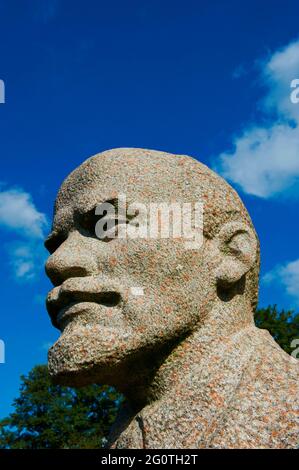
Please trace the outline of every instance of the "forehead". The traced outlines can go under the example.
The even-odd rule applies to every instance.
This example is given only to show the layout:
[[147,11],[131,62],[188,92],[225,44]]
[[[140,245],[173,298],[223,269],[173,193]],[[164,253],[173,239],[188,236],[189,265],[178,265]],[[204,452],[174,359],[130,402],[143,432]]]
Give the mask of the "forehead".
[[147,203],[152,202],[192,202],[196,196],[197,191],[191,190],[191,182],[194,178],[194,165],[199,167],[200,163],[188,157],[169,154],[161,152],[134,149],[129,151],[121,150],[104,152],[89,159],[72,172],[66,179],[59,190],[55,206],[55,218],[57,223],[75,210],[90,210],[93,206],[102,202],[116,198],[119,194],[126,195],[128,203],[135,202]]
[[54,218],[52,229],[56,232],[67,231],[72,228],[74,211],[82,213],[92,210],[94,206],[103,202],[125,196],[128,204],[135,203],[190,203],[199,202],[203,204],[204,226],[205,233],[210,236],[215,234],[222,223],[226,220],[240,218],[251,225],[250,218],[242,202],[236,192],[220,177],[206,166],[193,158],[185,155],[175,155],[164,152],[142,149],[113,149],[96,155],[90,158],[72,172],[63,183],[58,193],[55,205]]

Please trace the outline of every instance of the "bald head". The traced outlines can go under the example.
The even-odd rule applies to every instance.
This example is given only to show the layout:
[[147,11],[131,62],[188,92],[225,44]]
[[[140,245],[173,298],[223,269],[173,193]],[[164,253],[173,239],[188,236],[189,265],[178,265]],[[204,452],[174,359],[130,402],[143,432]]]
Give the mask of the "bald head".
[[[166,152],[134,148],[119,148],[102,152],[88,159],[77,168],[66,178],[59,191],[55,206],[56,216],[54,220],[54,227],[72,223],[74,207],[93,208],[96,203],[113,200],[120,194],[125,194],[128,200],[149,203],[172,202],[202,202],[204,211],[203,226],[205,238],[213,238],[226,222],[237,221],[244,223],[254,234],[255,231],[249,215],[236,191],[222,178],[202,163],[192,157],[184,155],[176,155]],[[259,247],[257,242],[256,261],[248,276],[248,286],[252,300],[252,305],[256,307],[258,294],[259,260]],[[90,205],[91,193],[94,199]]]
[[[108,383],[115,383],[117,371],[121,375],[137,352],[152,351],[171,343],[200,324],[210,304],[220,300],[219,293],[227,295],[226,299],[238,294],[254,306],[257,299],[259,260],[258,241],[249,216],[237,193],[221,178],[205,166],[191,157],[150,150],[136,149],[114,149],[96,155],[88,159],[68,176],[60,188],[55,205],[53,229],[46,244],[51,254],[46,266],[47,272],[56,287],[48,296],[48,309],[54,325],[61,329],[63,335],[50,352],[50,366],[55,376],[69,375],[70,370],[81,377],[88,370],[89,381],[93,370],[94,377]],[[96,238],[94,228],[95,218],[88,218],[97,205],[116,199],[119,194],[125,195],[128,203],[202,203],[204,212],[203,223],[204,244],[196,253],[186,250],[181,239],[109,239],[109,243]],[[78,343],[86,350],[85,356],[78,352]]]

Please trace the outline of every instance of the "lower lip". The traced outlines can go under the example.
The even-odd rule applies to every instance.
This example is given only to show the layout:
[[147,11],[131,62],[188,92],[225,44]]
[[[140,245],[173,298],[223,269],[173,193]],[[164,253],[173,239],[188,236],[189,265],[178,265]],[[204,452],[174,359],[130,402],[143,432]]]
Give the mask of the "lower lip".
[[79,302],[75,303],[72,303],[68,305],[58,312],[57,321],[58,324],[63,323],[65,323],[65,321],[68,321],[78,315],[83,313],[88,310],[88,304],[90,308],[90,304],[95,305],[95,303],[89,302]]
[[[86,302],[81,302],[71,303],[59,311],[56,321],[60,328],[65,328],[68,323],[76,317],[85,313],[90,313],[90,309],[95,307],[99,310],[98,314],[102,313],[102,320],[108,321],[109,317],[106,310],[113,310],[120,307],[110,306],[105,306],[101,304],[94,302],[88,302],[84,301]],[[105,309],[105,312],[102,310]],[[111,317],[110,320],[111,322]]]

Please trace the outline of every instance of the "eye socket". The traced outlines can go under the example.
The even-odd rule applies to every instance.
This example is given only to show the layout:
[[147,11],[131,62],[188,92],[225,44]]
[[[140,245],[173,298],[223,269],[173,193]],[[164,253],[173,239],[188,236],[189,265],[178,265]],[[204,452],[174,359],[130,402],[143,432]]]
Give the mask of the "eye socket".
[[66,237],[62,234],[50,234],[44,243],[45,248],[47,249],[50,254],[53,254],[66,239]]
[[[136,211],[135,215],[130,215],[126,213],[125,217],[118,217],[118,201],[119,200],[115,199],[104,201],[103,205],[109,204],[114,207],[114,212],[115,216],[109,215],[109,211],[105,208],[102,210],[103,214],[97,214],[95,213],[97,205],[87,212],[83,214],[82,213],[77,215],[78,222],[82,229],[86,231],[90,234],[96,235],[95,230],[96,225],[98,221],[104,218],[108,221],[109,219],[110,230],[114,225],[117,231],[117,226],[121,224],[128,224],[137,216],[139,211]],[[108,238],[101,238],[101,241],[110,241],[116,237],[111,238],[107,237]],[[111,222],[114,224],[111,226]]]
[[[79,213],[75,214],[75,218],[82,229],[90,234],[96,236],[95,229],[97,222],[103,218],[107,216],[107,210],[103,210],[103,214],[95,214],[96,207],[93,207],[92,209],[84,213]],[[139,215],[139,210],[136,210],[133,215],[127,213],[127,206],[126,209],[126,214],[124,218],[118,218],[118,199],[113,199],[107,200],[104,204],[108,203],[114,206],[115,212],[115,217],[108,217],[109,221],[113,221],[116,227],[116,234],[117,232],[117,226],[121,224],[129,224],[133,219]],[[50,254],[53,254],[59,247],[68,237],[64,233],[52,232],[47,238],[44,243],[45,248],[47,249]],[[101,241],[107,242],[112,240],[117,237],[109,238],[108,236],[104,238],[100,238]]]
[[82,228],[90,233],[95,234],[95,229],[96,223],[106,214],[102,215],[96,215],[95,212],[95,208],[94,208],[89,211],[83,214],[80,214],[79,221],[79,223],[81,227]]

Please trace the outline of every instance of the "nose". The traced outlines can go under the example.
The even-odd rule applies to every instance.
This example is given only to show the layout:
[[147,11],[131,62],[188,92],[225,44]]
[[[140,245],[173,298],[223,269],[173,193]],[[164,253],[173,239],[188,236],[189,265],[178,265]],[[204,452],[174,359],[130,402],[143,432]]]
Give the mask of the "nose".
[[97,264],[93,253],[87,245],[86,238],[74,231],[70,233],[68,237],[56,250],[48,259],[45,266],[46,273],[55,287],[61,284],[67,279],[73,277],[82,277],[91,275],[97,272]]

